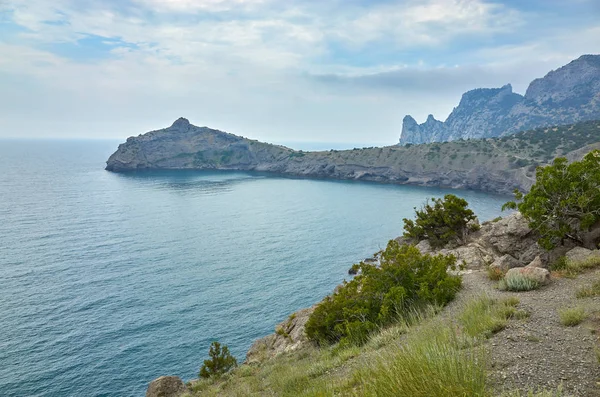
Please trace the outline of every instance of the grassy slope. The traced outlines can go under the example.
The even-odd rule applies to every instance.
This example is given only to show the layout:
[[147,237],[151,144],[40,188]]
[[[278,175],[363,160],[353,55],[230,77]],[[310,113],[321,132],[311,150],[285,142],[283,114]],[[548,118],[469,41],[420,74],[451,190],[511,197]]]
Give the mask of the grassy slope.
[[[431,307],[420,313],[415,313],[375,333],[364,346],[309,347],[271,359],[257,365],[243,365],[221,378],[196,381],[187,396],[390,396],[440,397],[444,396],[559,397],[564,395],[561,386],[552,390],[540,390],[540,384],[527,382],[528,393],[516,390],[510,381],[492,384],[500,371],[509,370],[502,363],[494,362],[492,355],[506,357],[506,338],[511,338],[513,345],[516,333],[523,339],[517,354],[528,355],[527,349],[542,349],[546,343],[556,343],[551,351],[568,339],[565,324],[553,334],[551,329],[562,315],[561,307],[574,300],[579,303],[573,308],[579,311],[584,308],[585,315],[577,324],[589,317],[590,328],[584,328],[570,335],[577,340],[589,339],[582,348],[589,350],[588,345],[594,349],[600,366],[600,346],[593,347],[597,328],[600,323],[600,313],[594,297],[600,295],[600,260],[592,258],[581,263],[567,263],[565,268],[556,271],[553,283],[542,290],[521,294],[499,292],[493,289],[494,281],[485,281],[484,285],[492,284],[482,289],[478,281],[484,273],[471,275],[455,302],[443,309]],[[565,375],[554,361],[572,362],[573,358],[560,352],[554,357],[547,357],[546,368],[556,380]],[[543,342],[530,332],[550,332],[551,340]],[[551,305],[556,317],[547,313],[542,303]],[[539,330],[532,329],[539,321],[540,316],[546,321]],[[495,292],[481,292],[491,287]],[[507,386],[514,391],[502,392]],[[560,290],[561,298],[555,296]],[[578,382],[576,377],[569,382]],[[533,365],[524,361],[522,365]],[[576,325],[569,321],[568,326]]]
[[[492,391],[486,380],[486,364],[489,359],[481,341],[506,327],[509,321],[518,321],[518,299],[495,300],[484,295],[475,298],[462,305],[457,322],[437,316],[434,309],[384,329],[376,335],[364,346],[332,347],[320,349],[313,347],[290,354],[283,355],[259,365],[243,365],[221,379],[205,380],[195,383],[189,396],[361,396],[413,396],[417,397],[466,396],[492,396]],[[535,396],[554,396],[549,391]],[[515,391],[514,397],[522,395]]]

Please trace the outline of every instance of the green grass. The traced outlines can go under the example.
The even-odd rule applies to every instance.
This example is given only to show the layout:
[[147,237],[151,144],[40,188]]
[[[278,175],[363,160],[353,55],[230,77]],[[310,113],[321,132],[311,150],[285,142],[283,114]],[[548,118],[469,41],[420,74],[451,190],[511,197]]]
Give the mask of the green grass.
[[487,338],[496,333],[506,328],[508,320],[514,316],[519,312],[516,308],[519,302],[519,299],[511,298],[500,301],[495,300],[487,296],[483,296],[470,301],[466,304],[458,318],[464,332],[471,337],[477,337],[482,336]]
[[596,280],[590,285],[579,288],[576,292],[576,297],[580,299],[598,296],[600,296],[600,280]]
[[480,348],[463,349],[464,343],[457,334],[455,328],[434,322],[411,334],[406,341],[396,349],[389,349],[369,362],[363,367],[358,369],[353,376],[353,382],[356,386],[354,395],[383,397],[390,396],[437,397],[450,396],[487,396],[485,365],[487,358],[485,352]]
[[584,308],[580,306],[575,307],[560,309],[558,313],[561,324],[567,326],[575,326],[581,323],[586,317],[586,312]]
[[[463,304],[458,314],[458,325],[452,320],[438,317],[439,307],[429,307],[425,310],[411,312],[396,323],[381,329],[366,344],[359,346],[308,347],[255,365],[243,365],[217,379],[202,380],[194,383],[187,396],[255,396],[378,396],[435,397],[458,396],[490,397],[497,396],[486,381],[489,355],[481,340],[504,328],[509,320],[523,317],[527,313],[517,309],[519,299],[512,297],[505,299],[493,299],[488,296],[479,296]],[[535,396],[539,397],[556,396],[560,394],[513,394],[505,396]]]
[[540,286],[539,282],[530,278],[524,276],[518,273],[514,273],[504,277],[499,283],[498,288],[501,290],[518,292],[523,291],[528,291],[538,289]]
[[551,270],[557,271],[569,277],[573,277],[586,271],[592,269],[600,267],[600,256],[591,256],[585,260],[581,261],[574,261],[570,260],[563,256],[558,259],[551,265]]

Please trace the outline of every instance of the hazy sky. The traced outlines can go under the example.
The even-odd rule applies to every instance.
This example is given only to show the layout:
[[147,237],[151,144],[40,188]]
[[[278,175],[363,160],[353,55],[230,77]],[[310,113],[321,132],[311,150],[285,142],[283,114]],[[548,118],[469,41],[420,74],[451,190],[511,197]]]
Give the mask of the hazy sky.
[[179,116],[187,117],[194,125],[207,126],[258,139],[278,142],[301,141],[395,143],[399,138],[403,116],[411,114],[421,123],[430,112],[443,121],[466,90],[478,87],[497,87],[510,82],[516,91],[523,94],[529,82],[585,53],[600,53],[600,0],[524,0],[500,1],[470,0],[101,0],[0,0],[0,137],[44,137],[123,138],[170,125]]

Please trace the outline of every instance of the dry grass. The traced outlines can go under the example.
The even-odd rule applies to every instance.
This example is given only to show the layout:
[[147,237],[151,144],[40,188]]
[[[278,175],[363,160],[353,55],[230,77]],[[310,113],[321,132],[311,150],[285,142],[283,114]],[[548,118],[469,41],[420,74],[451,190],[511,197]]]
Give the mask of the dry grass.
[[600,280],[597,280],[590,285],[579,288],[576,292],[576,297],[580,299],[598,296],[600,296]]
[[581,323],[586,317],[586,313],[585,309],[581,305],[576,307],[566,308],[559,310],[558,314],[561,324],[567,326],[575,326]]

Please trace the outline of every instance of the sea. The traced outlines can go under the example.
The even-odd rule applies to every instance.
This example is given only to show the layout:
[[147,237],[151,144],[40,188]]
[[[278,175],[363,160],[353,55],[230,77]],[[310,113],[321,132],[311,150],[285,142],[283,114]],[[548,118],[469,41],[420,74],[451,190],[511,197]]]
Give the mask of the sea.
[[293,312],[318,302],[346,278],[350,266],[384,248],[389,240],[402,234],[403,217],[411,217],[426,199],[451,193],[465,198],[482,221],[501,215],[500,207],[509,197],[467,191],[347,181],[299,179],[282,176],[240,172],[172,171],[120,174],[104,171],[105,161],[118,145],[117,141],[21,140],[0,140],[0,396],[143,396],[149,382],[162,375],[176,375],[188,380],[195,378],[213,340],[224,342],[241,362],[253,341],[274,331],[274,326]]

